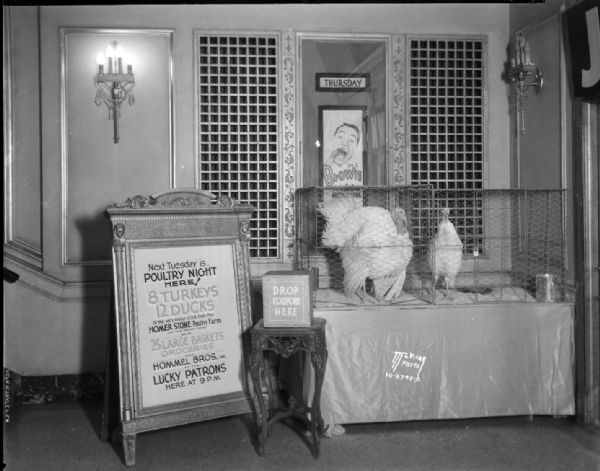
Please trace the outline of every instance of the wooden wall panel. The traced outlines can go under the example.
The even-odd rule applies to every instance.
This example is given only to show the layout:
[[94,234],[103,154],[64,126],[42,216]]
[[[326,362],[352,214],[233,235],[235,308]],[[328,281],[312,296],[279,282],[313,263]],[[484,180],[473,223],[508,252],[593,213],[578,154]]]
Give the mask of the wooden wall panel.
[[[63,106],[62,167],[62,201],[65,220],[63,230],[64,249],[63,260],[64,264],[109,263],[111,235],[104,212],[107,206],[121,201],[134,194],[155,194],[172,188],[173,162],[172,142],[171,65],[171,31],[133,30],[99,30],[82,28],[78,29],[63,29],[62,56],[63,60],[62,91]],[[113,143],[113,121],[109,119],[108,108],[103,104],[97,106],[94,102],[96,91],[93,80],[96,70],[96,54],[102,52],[115,39],[133,58],[133,71],[136,83],[132,91],[135,98],[134,104],[130,106],[126,100],[121,106],[120,139],[119,143]]]
[[9,118],[4,124],[5,174],[5,241],[8,252],[18,259],[35,266],[41,266],[41,208],[40,129],[39,119],[31,119],[32,115],[39,113],[40,102],[39,85],[38,37],[29,33],[38,27],[37,8],[24,7],[16,9],[6,9],[4,17],[4,112]]
[[532,87],[528,87],[525,105],[525,134],[521,135],[518,130],[521,125],[520,120],[515,123],[519,158],[520,188],[535,189],[554,189],[561,188],[563,184],[562,173],[562,129],[561,98],[564,88],[561,82],[561,28],[559,15],[555,15],[547,20],[533,25],[523,30],[523,35],[530,44],[532,60],[539,68],[544,76],[544,84],[542,93],[536,94]]

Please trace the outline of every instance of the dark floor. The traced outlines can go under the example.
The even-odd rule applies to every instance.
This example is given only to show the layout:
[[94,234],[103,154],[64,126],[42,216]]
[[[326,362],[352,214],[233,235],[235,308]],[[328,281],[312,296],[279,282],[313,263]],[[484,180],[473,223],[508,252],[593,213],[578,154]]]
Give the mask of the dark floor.
[[345,435],[322,439],[320,459],[313,457],[303,434],[284,423],[275,423],[273,436],[267,440],[264,458],[255,451],[254,428],[251,415],[236,416],[139,434],[137,438],[136,466],[128,468],[123,464],[121,444],[103,443],[99,437],[103,404],[96,402],[69,402],[64,403],[20,405],[11,412],[10,422],[4,425],[4,462],[8,471],[56,470],[105,471],[129,469],[171,471],[188,470],[278,470],[411,470],[455,470],[600,471],[600,429],[585,429],[575,424],[571,418],[533,417],[517,417],[347,425]]

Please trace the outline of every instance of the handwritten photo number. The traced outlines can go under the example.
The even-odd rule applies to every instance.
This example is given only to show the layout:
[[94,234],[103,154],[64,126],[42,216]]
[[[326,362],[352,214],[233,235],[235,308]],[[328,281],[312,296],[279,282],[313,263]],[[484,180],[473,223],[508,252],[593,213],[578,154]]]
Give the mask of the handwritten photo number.
[[240,329],[237,315],[236,282],[231,244],[230,245],[195,246],[138,248],[134,250],[133,260],[137,308],[137,330],[141,395],[141,406],[145,408],[242,391],[242,365],[243,351]]

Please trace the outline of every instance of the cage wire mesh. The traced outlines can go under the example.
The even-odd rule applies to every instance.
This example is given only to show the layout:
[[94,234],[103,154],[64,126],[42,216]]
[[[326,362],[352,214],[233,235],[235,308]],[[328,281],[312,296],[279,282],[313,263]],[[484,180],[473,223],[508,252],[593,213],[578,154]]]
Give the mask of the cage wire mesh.
[[494,189],[474,190],[436,190],[429,185],[384,187],[319,187],[301,188],[296,191],[296,220],[295,265],[298,270],[315,270],[318,287],[316,299],[318,304],[456,304],[555,301],[563,301],[565,294],[565,235],[564,224],[565,190]]

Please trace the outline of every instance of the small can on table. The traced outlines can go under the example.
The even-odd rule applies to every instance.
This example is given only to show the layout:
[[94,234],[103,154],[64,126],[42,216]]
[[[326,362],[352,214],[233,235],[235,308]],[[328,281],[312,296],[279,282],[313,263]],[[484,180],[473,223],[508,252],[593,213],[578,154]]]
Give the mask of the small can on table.
[[554,302],[555,296],[554,297],[555,289],[553,275],[549,274],[541,274],[536,276],[536,302]]

